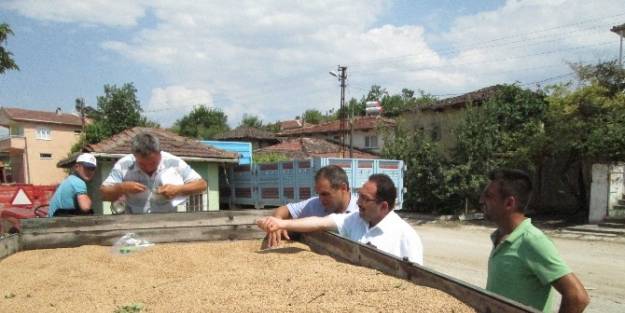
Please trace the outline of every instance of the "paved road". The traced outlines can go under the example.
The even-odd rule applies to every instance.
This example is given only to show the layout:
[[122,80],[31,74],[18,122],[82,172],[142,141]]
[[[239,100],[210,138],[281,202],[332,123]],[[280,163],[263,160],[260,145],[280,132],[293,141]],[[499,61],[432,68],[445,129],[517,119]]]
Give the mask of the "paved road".
[[[602,240],[588,240],[565,238],[561,235],[554,234],[552,238],[564,259],[578,276],[588,290],[591,297],[591,303],[585,312],[598,313],[620,313],[625,312],[625,240],[610,241]],[[426,266],[481,287],[485,287],[486,277],[487,260],[491,247],[489,235],[494,228],[453,223],[445,224],[426,224],[418,225],[414,222],[415,228],[422,238],[424,246],[424,261]]]

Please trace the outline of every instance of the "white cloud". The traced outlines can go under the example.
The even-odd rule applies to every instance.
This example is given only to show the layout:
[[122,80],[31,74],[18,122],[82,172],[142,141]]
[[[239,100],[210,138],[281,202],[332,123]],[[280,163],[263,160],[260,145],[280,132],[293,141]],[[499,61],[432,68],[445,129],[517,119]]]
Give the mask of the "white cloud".
[[0,6],[16,11],[23,15],[34,19],[58,22],[76,22],[86,24],[113,26],[135,26],[138,19],[144,15],[145,9],[141,1],[109,0],[94,0],[86,1],[64,0],[49,1],[45,0],[9,0]]
[[169,126],[178,118],[192,110],[194,106],[202,104],[211,107],[213,106],[213,95],[207,90],[199,88],[188,88],[184,86],[169,86],[164,88],[156,88],[152,90],[151,97],[148,106],[144,108],[145,113],[152,119],[156,118],[165,126]]

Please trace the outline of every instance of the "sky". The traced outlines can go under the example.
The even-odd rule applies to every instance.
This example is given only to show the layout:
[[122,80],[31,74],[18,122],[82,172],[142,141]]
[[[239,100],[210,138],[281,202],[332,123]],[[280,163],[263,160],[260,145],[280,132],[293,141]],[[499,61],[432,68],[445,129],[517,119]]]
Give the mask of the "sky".
[[340,83],[328,72],[336,70],[338,65],[347,66],[347,97],[361,98],[374,83],[394,94],[405,88],[420,90],[443,98],[502,83],[517,83],[527,88],[573,79],[568,62],[594,63],[618,58],[619,39],[609,28],[625,23],[625,0],[484,0],[480,1],[340,0],[242,0],[236,1],[130,0],[0,0],[0,23],[8,23],[14,33],[3,46],[11,52],[20,69],[0,74],[0,106],[26,109],[73,112],[77,97],[83,97],[88,105],[95,106],[105,84],[121,86],[133,82],[145,116],[167,128],[200,103],[226,112],[230,126],[237,126],[244,114],[258,115],[264,122],[291,119],[308,109],[317,109],[323,112],[339,107]]

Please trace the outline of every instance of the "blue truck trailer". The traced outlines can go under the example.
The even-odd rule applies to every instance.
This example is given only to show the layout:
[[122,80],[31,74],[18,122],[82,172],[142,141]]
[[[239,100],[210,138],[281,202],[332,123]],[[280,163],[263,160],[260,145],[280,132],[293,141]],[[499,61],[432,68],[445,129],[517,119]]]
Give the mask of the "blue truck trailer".
[[366,159],[332,158],[315,157],[310,159],[285,161],[276,163],[260,164],[248,164],[231,167],[224,171],[224,180],[222,184],[220,199],[231,207],[251,206],[258,208],[281,206],[287,203],[305,200],[316,195],[314,187],[314,174],[322,167],[328,165],[337,165],[345,170],[349,179],[351,191],[354,195],[370,175],[378,173],[386,174],[393,180],[398,191],[396,209],[401,209],[403,201],[403,183],[404,163],[400,160]]

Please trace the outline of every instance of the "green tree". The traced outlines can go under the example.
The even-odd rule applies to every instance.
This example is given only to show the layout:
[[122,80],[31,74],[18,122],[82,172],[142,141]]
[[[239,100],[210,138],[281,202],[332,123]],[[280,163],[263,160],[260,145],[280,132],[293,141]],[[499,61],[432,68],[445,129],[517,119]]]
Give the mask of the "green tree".
[[9,25],[3,22],[0,26],[0,74],[2,74],[8,70],[19,70],[18,66],[12,58],[13,54],[7,50],[3,46],[7,41],[9,35],[14,35],[14,34]]
[[262,126],[261,129],[271,132],[276,133],[280,131],[281,129],[280,122],[278,121],[279,122],[269,123],[268,123]]
[[230,129],[227,123],[227,117],[224,112],[216,108],[211,108],[205,105],[199,105],[194,107],[190,113],[179,119],[174,123],[173,130],[183,136],[201,139],[209,139],[214,138],[214,136]]
[[132,83],[126,83],[120,88],[115,85],[104,85],[104,96],[97,96],[97,108],[85,107],[85,115],[93,121],[85,127],[85,133],[77,143],[71,149],[72,153],[80,150],[84,144],[93,144],[101,141],[127,129],[139,126],[144,127],[161,127],[158,123],[151,121],[146,117],[141,114],[142,109],[136,95],[137,90]]
[[318,110],[314,109],[308,109],[310,110],[306,110],[303,114],[303,118],[304,122],[314,124],[318,124],[324,121],[324,117],[322,113]]
[[244,127],[248,127],[257,128],[259,129],[263,127],[263,123],[261,119],[258,116],[254,115],[243,114],[243,117],[239,125],[239,127],[243,126]]
[[[575,64],[571,65],[576,72],[578,81],[582,87],[573,90],[566,84],[551,87],[548,99],[550,106],[544,127],[549,137],[545,148],[562,161],[560,176],[563,187],[568,188],[568,193],[575,197],[579,205],[578,210],[582,212],[588,211],[589,201],[588,193],[590,182],[589,172],[590,164],[598,162],[606,163],[625,161],[625,101],[625,70],[615,62],[611,61],[592,65],[585,65]],[[567,173],[577,173],[574,175],[567,175]]]
[[109,137],[126,129],[138,126],[145,126],[147,119],[142,118],[141,112],[143,111],[137,98],[136,94],[137,90],[132,83],[126,83],[120,88],[115,85],[104,85],[104,96],[97,96],[97,109],[99,117],[98,121],[101,125],[104,137]]

